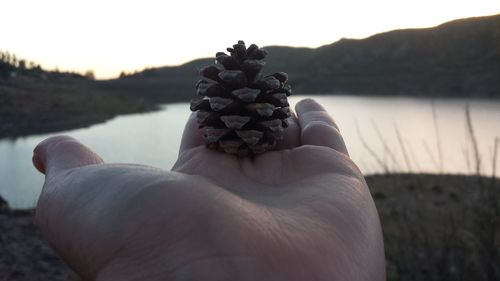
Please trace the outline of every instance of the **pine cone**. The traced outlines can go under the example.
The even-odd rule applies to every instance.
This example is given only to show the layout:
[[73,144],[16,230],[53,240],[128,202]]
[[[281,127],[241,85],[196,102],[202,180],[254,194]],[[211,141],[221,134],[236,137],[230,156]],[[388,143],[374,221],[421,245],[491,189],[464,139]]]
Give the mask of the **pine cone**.
[[291,87],[287,84],[288,76],[285,72],[280,72],[267,76],[262,75],[261,71],[265,63],[263,59],[268,55],[266,51],[253,44],[247,49],[243,41],[239,41],[231,48],[226,48],[231,55],[221,52],[217,53],[215,65],[206,66],[200,69],[200,74],[204,77],[196,83],[197,94],[204,98],[191,100],[191,111],[197,111],[197,118],[200,128],[205,128],[204,137],[206,144],[210,148],[242,156],[250,156],[274,149],[283,138],[283,132],[287,125],[286,119],[290,117],[289,104],[287,98],[291,93]]

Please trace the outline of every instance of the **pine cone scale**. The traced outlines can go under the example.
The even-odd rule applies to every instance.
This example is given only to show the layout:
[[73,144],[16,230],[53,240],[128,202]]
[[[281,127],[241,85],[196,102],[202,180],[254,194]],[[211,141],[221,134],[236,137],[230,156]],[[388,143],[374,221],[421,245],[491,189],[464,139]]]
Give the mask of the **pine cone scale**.
[[228,115],[226,116],[221,116],[220,118],[225,125],[230,129],[241,129],[246,124],[250,121],[251,117],[247,116],[232,115]]
[[252,102],[254,102],[257,98],[261,91],[258,89],[246,88],[242,88],[240,89],[239,89],[232,91],[232,95],[236,97],[240,100],[247,103]]
[[234,100],[234,99],[218,97],[213,97],[209,99],[210,108],[214,110],[215,111],[228,111],[233,107],[237,105],[237,101]]
[[244,107],[255,116],[270,117],[272,116],[276,108],[273,104],[267,103],[256,103],[252,104],[249,104]]

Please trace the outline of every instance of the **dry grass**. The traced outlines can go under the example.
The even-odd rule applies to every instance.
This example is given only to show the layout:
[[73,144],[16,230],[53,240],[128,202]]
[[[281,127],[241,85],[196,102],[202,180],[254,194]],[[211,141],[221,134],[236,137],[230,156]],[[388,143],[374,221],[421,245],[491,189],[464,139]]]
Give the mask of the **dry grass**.
[[462,280],[487,281],[500,280],[500,226],[499,222],[500,180],[482,177],[439,175],[392,174],[366,177],[374,198],[381,218],[384,235],[387,262],[388,280]]
[[[467,145],[463,150],[464,158],[471,175],[445,175],[397,174],[383,161],[379,153],[369,146],[360,133],[358,134],[367,151],[386,174],[366,177],[380,213],[384,234],[387,260],[388,280],[462,280],[487,281],[500,280],[500,180],[496,179],[499,138],[495,138],[491,154],[492,177],[485,177],[485,160],[480,153],[469,107],[464,109]],[[433,117],[438,155],[434,157],[427,142],[422,142],[426,152],[434,164],[437,172],[442,173],[446,164],[443,158],[437,114],[433,106]],[[407,171],[414,172],[418,165],[410,146],[405,144],[396,124],[395,131]],[[397,152],[383,152],[394,156]]]

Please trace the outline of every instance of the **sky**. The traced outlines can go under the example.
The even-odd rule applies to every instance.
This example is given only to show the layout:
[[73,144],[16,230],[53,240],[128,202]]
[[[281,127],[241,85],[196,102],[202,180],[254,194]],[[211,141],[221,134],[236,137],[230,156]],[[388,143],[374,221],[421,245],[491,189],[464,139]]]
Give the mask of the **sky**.
[[185,0],[178,1],[78,0],[1,0],[0,5],[0,50],[15,53],[18,57],[39,63],[46,69],[70,70],[83,73],[87,70],[93,70],[97,78],[102,79],[117,77],[121,71],[129,72],[155,66],[178,65],[200,57],[211,57],[240,40],[261,46],[282,45],[301,47],[316,47],[332,43],[342,38],[364,38],[377,33],[398,29],[431,27],[458,18],[500,14],[500,0],[474,0],[470,1],[450,0],[385,0],[373,1],[347,0],[341,1],[335,0],[279,1],[265,0],[225,1],[207,0],[203,1]]

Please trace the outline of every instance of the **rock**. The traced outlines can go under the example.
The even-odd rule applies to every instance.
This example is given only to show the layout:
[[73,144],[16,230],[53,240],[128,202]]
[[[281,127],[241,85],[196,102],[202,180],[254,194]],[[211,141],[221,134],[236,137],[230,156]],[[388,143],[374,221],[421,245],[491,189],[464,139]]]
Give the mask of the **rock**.
[[10,209],[7,201],[0,196],[0,213],[5,213],[9,211]]

